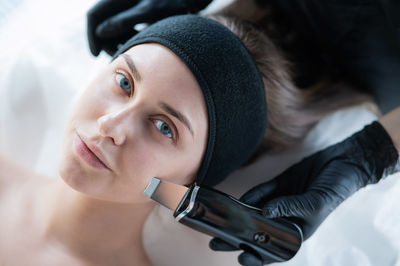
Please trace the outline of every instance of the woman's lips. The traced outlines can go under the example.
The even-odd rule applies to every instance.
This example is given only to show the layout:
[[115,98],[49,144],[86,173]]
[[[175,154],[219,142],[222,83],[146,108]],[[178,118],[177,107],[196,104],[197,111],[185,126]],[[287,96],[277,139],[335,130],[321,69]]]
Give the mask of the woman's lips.
[[84,161],[91,166],[100,169],[106,169],[111,170],[93,153],[77,133],[76,137],[75,146],[77,152]]

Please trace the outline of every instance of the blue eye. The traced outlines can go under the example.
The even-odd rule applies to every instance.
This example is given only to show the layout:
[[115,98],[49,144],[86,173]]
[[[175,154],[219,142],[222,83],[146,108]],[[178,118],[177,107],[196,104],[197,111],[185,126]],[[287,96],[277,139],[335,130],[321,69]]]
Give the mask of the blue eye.
[[161,133],[169,138],[173,138],[173,133],[169,125],[163,121],[161,120],[154,120],[154,122],[157,128]]
[[117,83],[126,93],[130,95],[131,93],[131,83],[130,81],[124,74],[117,72],[115,78]]

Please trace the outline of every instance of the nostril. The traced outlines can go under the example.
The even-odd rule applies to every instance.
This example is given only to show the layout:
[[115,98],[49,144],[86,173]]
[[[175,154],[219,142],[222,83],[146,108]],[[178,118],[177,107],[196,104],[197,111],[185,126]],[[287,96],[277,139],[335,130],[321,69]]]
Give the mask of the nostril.
[[113,138],[112,136],[112,139],[114,143],[114,144],[118,146],[123,144],[125,140],[123,136],[122,135],[118,135],[118,136]]
[[107,115],[101,117],[97,120],[99,133],[102,137],[106,138],[110,138],[116,146],[122,145],[125,141],[126,136],[122,125],[116,121],[115,122],[115,117],[111,115]]

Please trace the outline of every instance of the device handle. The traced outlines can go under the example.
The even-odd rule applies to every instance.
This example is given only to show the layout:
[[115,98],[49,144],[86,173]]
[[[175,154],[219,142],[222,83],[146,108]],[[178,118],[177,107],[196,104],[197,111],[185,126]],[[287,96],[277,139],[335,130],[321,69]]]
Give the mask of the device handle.
[[299,226],[292,222],[282,218],[270,219],[263,217],[260,210],[242,203],[238,200],[222,192],[209,188],[194,186],[184,201],[177,209],[174,214],[179,222],[199,231],[214,237],[217,237],[238,248],[257,254],[265,261],[270,262],[281,262],[289,260],[296,254],[300,247],[303,239],[301,230]]

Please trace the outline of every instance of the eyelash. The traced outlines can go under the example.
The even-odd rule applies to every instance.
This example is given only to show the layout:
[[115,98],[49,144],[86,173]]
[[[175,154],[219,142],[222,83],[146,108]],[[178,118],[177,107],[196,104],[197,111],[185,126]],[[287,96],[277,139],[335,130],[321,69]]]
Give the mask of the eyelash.
[[[175,144],[176,144],[178,137],[177,131],[175,126],[172,122],[172,127],[169,123],[162,119],[151,119],[151,121],[154,126],[158,132],[160,134],[164,137],[168,138],[169,139]],[[131,96],[132,95],[133,85],[134,84],[130,76],[125,71],[120,69],[116,69],[114,72],[114,79],[117,84],[118,87],[122,90],[128,95],[124,90],[118,83],[116,79],[116,75],[118,74],[122,75],[129,80],[129,81],[131,85],[131,94],[128,96]],[[161,121],[167,124],[169,128],[170,128],[172,132],[172,136],[171,138],[162,134],[160,130],[157,127],[155,123],[157,121]]]
[[[131,96],[133,92],[134,87],[134,83],[130,76],[125,71],[120,69],[116,69],[114,72],[114,80],[117,85],[120,89],[124,91],[124,93],[128,95],[129,96]],[[116,79],[117,77],[117,75],[121,75],[125,77],[125,78],[129,80],[130,84],[130,94],[127,93],[120,85]]]
[[[178,137],[177,131],[175,125],[172,123],[169,123],[163,119],[157,118],[154,118],[150,119],[153,125],[158,132],[158,133],[162,135],[162,137],[168,138],[171,141],[175,144],[177,143]],[[156,121],[161,121],[167,124],[168,126],[171,130],[172,136],[171,138],[165,135],[157,128]],[[172,126],[170,125],[172,124]]]

